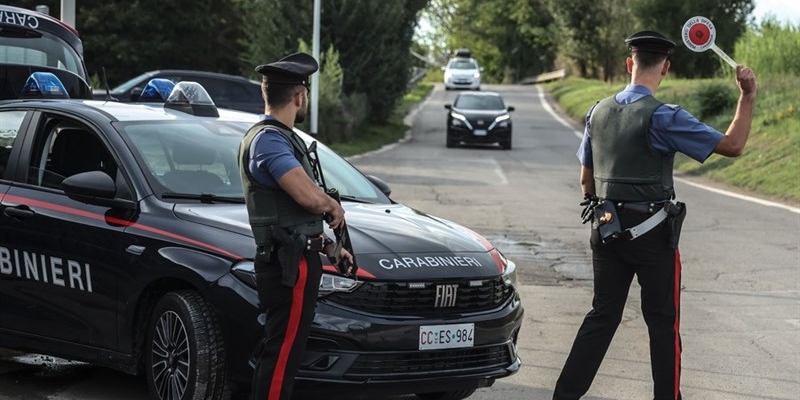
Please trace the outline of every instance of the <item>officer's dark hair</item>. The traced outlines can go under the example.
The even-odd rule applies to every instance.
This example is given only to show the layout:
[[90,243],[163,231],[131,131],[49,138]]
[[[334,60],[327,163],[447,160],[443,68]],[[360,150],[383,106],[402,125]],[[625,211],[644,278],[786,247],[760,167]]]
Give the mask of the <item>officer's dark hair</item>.
[[657,53],[644,51],[636,51],[631,54],[632,58],[643,68],[648,68],[653,67],[669,59],[668,55],[661,53]]
[[293,97],[302,90],[308,90],[301,84],[292,84],[277,82],[269,83],[268,78],[264,76],[261,83],[262,92],[266,100],[267,105],[271,108],[279,108],[291,102]]

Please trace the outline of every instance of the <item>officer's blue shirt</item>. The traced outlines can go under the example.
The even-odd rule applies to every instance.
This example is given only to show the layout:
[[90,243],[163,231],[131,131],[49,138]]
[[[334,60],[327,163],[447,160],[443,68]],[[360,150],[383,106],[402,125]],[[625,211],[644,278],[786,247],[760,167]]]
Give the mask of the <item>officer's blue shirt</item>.
[[[676,105],[664,104],[657,108],[652,116],[650,132],[650,141],[653,149],[667,156],[680,152],[702,163],[712,154],[713,150],[725,135],[702,122],[685,110]],[[593,168],[593,160],[591,146],[590,110],[587,114],[585,129],[582,141],[577,153],[578,158],[584,167]],[[623,91],[615,95],[615,100],[620,104],[629,104],[653,93],[647,87],[630,83]]]
[[[277,182],[285,173],[294,168],[301,165],[294,154],[294,150],[288,138],[272,127],[266,127],[259,132],[252,142],[250,148],[250,159],[248,167],[251,174],[257,182],[269,188],[278,189],[279,185]],[[284,125],[279,122],[270,116],[265,115],[261,115],[261,120],[268,120],[279,125]]]

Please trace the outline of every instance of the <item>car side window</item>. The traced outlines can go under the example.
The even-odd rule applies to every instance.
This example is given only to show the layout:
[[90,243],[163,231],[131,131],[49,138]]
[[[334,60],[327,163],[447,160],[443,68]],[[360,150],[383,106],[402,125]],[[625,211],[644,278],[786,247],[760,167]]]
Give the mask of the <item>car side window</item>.
[[34,142],[33,152],[30,161],[27,183],[48,188],[62,190],[61,182],[66,178],[79,173],[91,171],[102,171],[109,175],[117,184],[117,193],[118,197],[132,200],[131,192],[110,152],[96,132],[79,123],[58,118],[45,118],[45,122],[37,132]]
[[0,113],[0,180],[5,179],[5,175],[10,159],[10,155],[26,113],[26,111],[4,111]]

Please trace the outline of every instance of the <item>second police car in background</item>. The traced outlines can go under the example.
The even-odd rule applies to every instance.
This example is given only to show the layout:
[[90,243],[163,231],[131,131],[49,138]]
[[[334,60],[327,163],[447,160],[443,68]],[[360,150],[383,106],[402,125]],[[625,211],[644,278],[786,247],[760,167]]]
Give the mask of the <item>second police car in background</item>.
[[[255,248],[243,200],[236,155],[241,136],[259,118],[253,114],[217,109],[203,88],[192,82],[173,83],[156,79],[141,96],[167,97],[166,103],[125,103],[63,99],[0,100],[0,344],[7,348],[89,362],[144,376],[153,399],[205,398],[220,399],[247,393],[252,375],[251,357],[261,337],[266,316],[259,311],[253,271]],[[482,236],[458,224],[407,207],[390,199],[388,186],[376,178],[366,176],[321,143],[317,147],[327,185],[340,191],[360,269],[355,280],[339,275],[325,258],[318,303],[306,354],[297,377],[296,392],[320,391],[346,398],[348,391],[380,394],[413,393],[423,399],[462,399],[520,368],[516,344],[524,312],[515,286],[516,266]],[[64,94],[53,74],[35,73],[27,82],[21,97]],[[314,139],[297,131],[308,143]]]

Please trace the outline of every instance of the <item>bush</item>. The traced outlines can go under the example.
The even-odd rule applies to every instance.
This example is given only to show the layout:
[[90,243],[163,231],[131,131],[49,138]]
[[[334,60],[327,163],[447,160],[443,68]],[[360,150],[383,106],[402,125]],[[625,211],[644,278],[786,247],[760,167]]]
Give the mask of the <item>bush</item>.
[[715,83],[702,85],[694,95],[695,97],[695,102],[699,107],[697,114],[698,119],[710,118],[719,115],[735,106],[738,96],[736,91],[729,84]]

